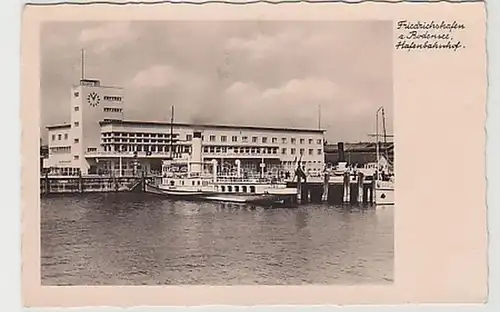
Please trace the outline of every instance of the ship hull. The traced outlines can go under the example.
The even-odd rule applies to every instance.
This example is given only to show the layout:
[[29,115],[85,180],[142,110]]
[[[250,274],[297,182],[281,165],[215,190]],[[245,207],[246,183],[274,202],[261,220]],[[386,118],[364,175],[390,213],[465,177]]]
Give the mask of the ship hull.
[[220,202],[242,204],[249,204],[265,206],[289,206],[291,207],[295,205],[296,193],[291,192],[285,193],[286,192],[274,194],[270,193],[266,194],[248,194],[228,193],[205,191],[177,190],[168,189],[146,183],[146,192],[174,199],[194,201],[201,201]]
[[391,182],[384,182],[378,181],[375,188],[375,204],[380,206],[385,205],[394,205],[395,203],[394,192],[394,184]]

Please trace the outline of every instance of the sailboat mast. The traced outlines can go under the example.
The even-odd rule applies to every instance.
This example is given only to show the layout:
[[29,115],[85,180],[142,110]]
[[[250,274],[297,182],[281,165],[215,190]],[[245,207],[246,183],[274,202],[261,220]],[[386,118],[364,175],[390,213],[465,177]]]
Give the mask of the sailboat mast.
[[386,109],[382,108],[382,120],[383,124],[384,138],[384,146],[386,146],[387,142],[387,136],[386,127],[385,110]]
[[376,152],[377,166],[376,170],[377,174],[377,180],[379,179],[380,173],[380,160],[379,141],[379,111],[384,108],[382,107],[381,107],[377,110],[376,115]]

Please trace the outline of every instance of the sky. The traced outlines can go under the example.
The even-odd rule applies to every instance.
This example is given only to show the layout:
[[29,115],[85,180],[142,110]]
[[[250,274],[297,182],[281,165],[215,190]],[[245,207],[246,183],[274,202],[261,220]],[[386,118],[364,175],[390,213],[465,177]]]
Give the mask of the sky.
[[[81,78],[81,50],[85,49],[85,78],[100,79],[102,85],[119,86],[125,88],[124,105],[125,120],[166,121],[170,120],[170,106],[175,106],[175,122],[292,127],[317,129],[319,125],[326,130],[326,139],[330,142],[354,142],[374,140],[367,135],[375,133],[375,115],[378,107],[385,106],[387,130],[391,135],[393,111],[392,23],[387,21],[136,21],[132,22],[52,22],[44,25],[41,32],[41,126],[69,121],[71,88]],[[42,129],[42,139],[46,140],[46,131]]]

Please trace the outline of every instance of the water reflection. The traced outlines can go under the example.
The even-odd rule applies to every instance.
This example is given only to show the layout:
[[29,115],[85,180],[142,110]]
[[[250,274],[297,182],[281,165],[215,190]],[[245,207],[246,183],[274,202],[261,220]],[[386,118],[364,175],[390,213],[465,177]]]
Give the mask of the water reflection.
[[41,207],[42,279],[43,285],[107,285],[204,284],[219,285],[250,284],[332,284],[385,283],[392,281],[393,261],[393,207],[382,209],[353,209],[320,205],[307,205],[289,209],[268,209],[230,204],[177,202],[141,194],[97,194],[82,196],[68,196],[44,198]]

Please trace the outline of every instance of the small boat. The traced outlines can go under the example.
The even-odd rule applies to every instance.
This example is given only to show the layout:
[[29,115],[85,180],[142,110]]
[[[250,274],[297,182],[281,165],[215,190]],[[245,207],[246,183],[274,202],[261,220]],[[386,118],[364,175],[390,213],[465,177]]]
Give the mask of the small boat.
[[395,204],[394,195],[394,181],[382,181],[378,180],[377,182],[376,180],[375,191],[375,204],[378,205],[393,205]]
[[388,157],[386,158],[387,162],[387,166],[382,166],[381,161],[381,156],[379,136],[379,112],[382,112],[382,116],[384,136],[384,143],[386,143],[385,114],[384,107],[382,106],[377,110],[376,117],[376,144],[377,168],[375,168],[375,204],[380,206],[385,205],[394,205],[395,203],[394,194],[395,190],[394,185],[394,175],[391,170],[393,166],[389,161]]

